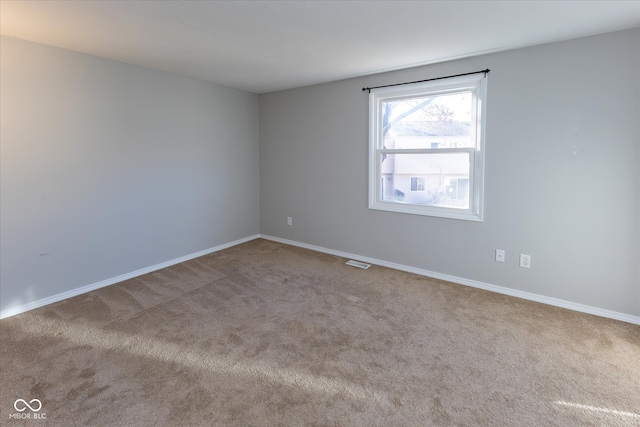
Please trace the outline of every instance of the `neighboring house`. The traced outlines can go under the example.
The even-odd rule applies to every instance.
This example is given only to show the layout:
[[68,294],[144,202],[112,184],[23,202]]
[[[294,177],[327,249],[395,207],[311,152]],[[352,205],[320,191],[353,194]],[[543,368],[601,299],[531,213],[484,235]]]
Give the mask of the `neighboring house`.
[[[469,199],[469,176],[470,170],[469,157],[466,152],[458,153],[445,152],[429,154],[388,154],[382,163],[382,199],[405,202],[411,204],[445,206],[467,208]],[[452,120],[445,121],[407,121],[396,124],[385,134],[385,147],[390,149],[397,148],[425,148],[440,149],[469,147],[471,143],[470,124]]]

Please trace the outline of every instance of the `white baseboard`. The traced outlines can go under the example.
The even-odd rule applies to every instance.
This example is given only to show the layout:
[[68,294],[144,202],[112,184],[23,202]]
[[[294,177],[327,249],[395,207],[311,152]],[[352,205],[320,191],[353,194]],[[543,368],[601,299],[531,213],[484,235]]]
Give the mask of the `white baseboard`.
[[316,251],[386,267],[459,284],[503,294],[550,305],[621,321],[633,324],[640,325],[640,317],[599,308],[559,299],[522,291],[450,275],[404,265],[326,248],[294,241],[261,234],[259,237],[267,240],[304,248]]
[[44,306],[101,288],[152,272],[202,256],[235,246],[255,239],[261,237],[258,235],[254,235],[248,237],[200,251],[148,267],[91,284],[77,288],[55,295],[13,307],[0,311],[0,319],[12,316]]
[[259,238],[299,247],[382,266],[438,279],[537,302],[634,324],[640,325],[640,316],[635,316],[532,293],[520,291],[513,289],[441,273],[358,255],[262,234],[257,234],[161,263],[58,294],[0,311],[0,319],[6,318],[60,301],[145,274],[244,243]]

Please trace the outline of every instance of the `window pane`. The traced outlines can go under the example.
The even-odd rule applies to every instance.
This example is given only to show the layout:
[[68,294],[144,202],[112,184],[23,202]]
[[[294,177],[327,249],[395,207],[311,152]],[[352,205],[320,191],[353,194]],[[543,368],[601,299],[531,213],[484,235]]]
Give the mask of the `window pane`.
[[391,154],[383,155],[381,168],[382,184],[380,197],[382,201],[428,206],[435,206],[464,209],[469,209],[469,188],[470,160],[468,152],[456,153],[404,154]]
[[382,119],[384,147],[388,149],[399,148],[456,148],[475,147],[471,133],[472,110],[472,95],[470,91],[449,94],[403,99],[383,102]]

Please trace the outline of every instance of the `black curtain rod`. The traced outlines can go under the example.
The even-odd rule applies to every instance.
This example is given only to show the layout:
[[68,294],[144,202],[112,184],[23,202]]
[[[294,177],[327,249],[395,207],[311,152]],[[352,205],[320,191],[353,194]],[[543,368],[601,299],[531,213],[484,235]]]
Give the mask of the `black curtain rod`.
[[410,82],[391,84],[372,87],[368,87],[362,88],[362,91],[369,91],[369,94],[372,89],[390,87],[404,85],[431,81],[450,78],[463,76],[475,74],[484,73],[485,77],[491,71],[488,69],[483,70],[454,75],[447,76],[428,79]]

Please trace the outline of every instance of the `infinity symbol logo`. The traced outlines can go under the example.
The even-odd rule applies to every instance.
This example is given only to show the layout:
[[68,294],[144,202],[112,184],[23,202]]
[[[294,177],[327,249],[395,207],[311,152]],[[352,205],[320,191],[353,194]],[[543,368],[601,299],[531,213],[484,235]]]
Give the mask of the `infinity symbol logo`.
[[[42,406],[42,405],[41,401],[37,399],[32,399],[28,404],[25,400],[21,399],[17,399],[14,403],[14,407],[16,411],[21,412],[25,411],[28,407],[32,412],[37,412],[41,410]],[[32,407],[30,404],[34,404],[34,402],[36,402],[37,408]],[[23,405],[25,405],[21,408],[18,407],[20,401]]]

